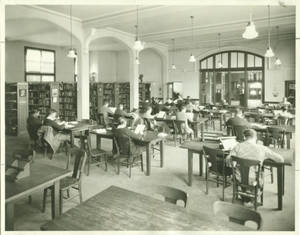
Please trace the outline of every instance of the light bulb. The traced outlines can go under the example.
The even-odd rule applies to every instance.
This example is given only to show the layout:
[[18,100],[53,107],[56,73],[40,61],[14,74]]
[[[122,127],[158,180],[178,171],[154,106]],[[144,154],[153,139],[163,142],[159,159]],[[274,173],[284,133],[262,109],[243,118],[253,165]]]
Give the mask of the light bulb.
[[176,65],[174,64],[172,64],[172,69],[175,70],[176,70]]
[[77,57],[75,49],[71,48],[68,52],[67,57],[72,58],[76,58]]
[[139,40],[137,38],[134,44],[134,48],[136,51],[140,51],[144,49],[144,43],[143,43]]
[[267,50],[264,56],[269,58],[274,56],[275,55],[271,47],[269,46],[267,49]]
[[277,57],[274,64],[277,66],[280,66],[282,64],[281,60]]
[[135,61],[138,66],[140,63],[139,59],[138,58],[137,56],[135,60]]
[[189,60],[189,62],[193,62],[192,63],[196,62],[195,56],[192,54],[191,53]]
[[255,25],[253,21],[249,21],[243,34],[242,37],[246,39],[253,39],[257,37],[258,37],[258,31],[257,33]]

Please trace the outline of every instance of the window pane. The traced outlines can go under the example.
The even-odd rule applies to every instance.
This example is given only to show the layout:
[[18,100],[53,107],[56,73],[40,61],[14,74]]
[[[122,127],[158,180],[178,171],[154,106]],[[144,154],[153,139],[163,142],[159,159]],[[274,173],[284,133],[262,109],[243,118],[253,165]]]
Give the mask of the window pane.
[[207,69],[207,60],[203,60],[201,63],[201,69]]
[[26,75],[26,81],[29,82],[40,82],[41,76],[39,75]]
[[40,69],[41,55],[39,50],[29,49],[27,49],[26,54],[26,72],[40,72]]
[[256,56],[255,59],[255,67],[262,67],[262,58]]
[[52,62],[42,62],[41,67],[41,73],[54,73],[54,63]]
[[254,67],[254,55],[248,54],[248,59],[247,57],[248,61],[248,65],[246,66],[250,67]]
[[222,53],[222,63],[224,68],[228,68],[228,53]]
[[219,68],[218,64],[221,62],[222,62],[221,54],[217,54],[215,57],[215,68]]
[[236,52],[232,52],[231,55],[231,68],[236,68],[237,66],[237,53]]
[[244,60],[244,55],[246,54],[242,53],[238,53],[238,67],[240,68],[245,67]]
[[50,51],[42,51],[42,56],[41,54],[42,59],[41,57],[42,62],[54,62],[54,52]]
[[207,62],[207,67],[208,69],[212,69],[213,67],[213,57],[209,57],[207,60],[208,64]]
[[48,75],[43,75],[42,77],[42,81],[45,82],[54,82],[54,76]]

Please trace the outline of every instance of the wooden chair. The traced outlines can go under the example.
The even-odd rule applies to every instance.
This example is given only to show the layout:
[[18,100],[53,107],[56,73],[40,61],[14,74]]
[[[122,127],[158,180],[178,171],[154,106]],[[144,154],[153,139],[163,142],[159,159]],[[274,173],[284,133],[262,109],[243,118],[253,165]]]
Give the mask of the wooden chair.
[[85,148],[87,151],[87,175],[89,175],[90,169],[91,166],[95,165],[99,167],[103,162],[102,158],[104,158],[105,170],[106,172],[107,170],[107,158],[108,152],[107,152],[104,150],[96,148],[92,148],[91,143],[91,137],[89,133],[88,132],[85,141]]
[[[252,160],[239,158],[235,156],[231,156],[231,162],[233,174],[233,195],[232,202],[240,196],[243,200],[247,199],[253,202],[255,211],[258,205],[263,205],[263,188],[264,180],[262,168],[260,164],[260,161],[256,160]],[[249,174],[251,172],[250,169],[254,172],[254,178],[251,178]],[[258,197],[260,197],[260,203],[258,203]]]
[[275,148],[276,146],[279,147],[284,148],[284,142],[285,130],[283,128],[275,127],[270,127],[270,125],[267,129],[267,137],[268,141],[267,142],[268,144],[272,143],[274,146]]
[[115,157],[117,162],[117,174],[121,173],[120,172],[120,166],[121,164],[125,164],[129,169],[129,178],[131,178],[131,170],[132,166],[140,164],[141,166],[141,170],[143,173],[143,158],[142,153],[134,153],[132,149],[136,148],[135,144],[130,137],[124,135],[114,134],[114,140],[116,151]]
[[177,204],[177,201],[181,200],[184,204],[184,207],[186,207],[188,198],[188,194],[186,192],[179,189],[167,186],[161,185],[151,185],[151,191],[162,196],[163,196],[165,201],[170,203]]
[[[62,213],[63,205],[63,199],[67,199],[69,200],[75,197],[79,196],[80,203],[82,203],[82,176],[84,169],[87,157],[86,152],[78,148],[73,148],[70,152],[70,154],[75,155],[75,158],[73,172],[72,176],[67,176],[69,177],[63,178],[60,182],[60,202],[59,200],[60,208],[60,214]],[[43,199],[42,212],[45,212],[46,199],[48,190],[50,190],[51,192],[51,196],[54,192],[53,191],[54,190],[53,186],[52,186],[45,189],[44,190],[43,195]],[[70,189],[74,189],[78,191],[78,194],[73,196],[74,197],[70,197]],[[68,197],[64,198],[64,193],[67,192],[67,196]]]
[[229,217],[229,221],[237,223],[243,225],[248,221],[252,221],[256,223],[257,225],[257,230],[261,230],[262,225],[263,221],[261,215],[257,212],[239,205],[228,203],[229,202],[216,201],[213,206],[214,214],[217,215],[223,214]]
[[227,181],[227,177],[233,174],[231,168],[226,166],[225,156],[224,152],[220,149],[216,149],[210,148],[206,146],[203,146],[204,157],[206,158],[206,173],[205,177],[206,183],[206,194],[208,194],[208,178],[210,173],[216,175],[217,179],[216,178],[217,188],[219,185],[219,181],[221,181],[222,185],[222,200],[224,200],[224,194],[225,188],[229,186],[230,185]]

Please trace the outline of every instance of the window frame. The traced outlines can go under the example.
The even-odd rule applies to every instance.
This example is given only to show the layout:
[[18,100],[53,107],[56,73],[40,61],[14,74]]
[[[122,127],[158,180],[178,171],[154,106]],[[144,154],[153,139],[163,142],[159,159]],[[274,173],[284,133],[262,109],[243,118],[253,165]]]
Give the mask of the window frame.
[[[42,80],[42,76],[53,76],[54,78],[53,82],[56,82],[56,51],[54,50],[43,48],[39,48],[35,47],[25,46],[24,49],[24,78],[25,82],[40,83],[48,83],[51,81],[44,81]],[[27,72],[26,70],[27,66],[27,62],[26,58],[27,52],[28,49],[35,50],[37,50],[41,52],[43,51],[52,52],[54,55],[54,71],[53,73],[49,73],[33,72]],[[38,75],[41,77],[40,80],[41,81],[27,81],[27,75]]]

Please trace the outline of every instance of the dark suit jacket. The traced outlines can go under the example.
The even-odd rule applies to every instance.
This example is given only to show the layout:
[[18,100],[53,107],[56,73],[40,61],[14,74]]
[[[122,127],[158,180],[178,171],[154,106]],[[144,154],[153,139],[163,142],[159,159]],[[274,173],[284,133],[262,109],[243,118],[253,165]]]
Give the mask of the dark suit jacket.
[[37,134],[38,130],[42,125],[42,121],[40,119],[36,118],[31,115],[30,115],[27,120],[27,130],[29,135],[31,139],[36,140],[38,139],[38,135]]
[[46,118],[44,122],[44,125],[49,126],[53,128],[53,135],[55,135],[60,131],[64,130],[64,125],[60,125],[56,122],[52,120]]
[[242,118],[238,117],[233,117],[235,118],[230,118],[226,123],[227,126],[249,126],[249,125],[248,121]]

